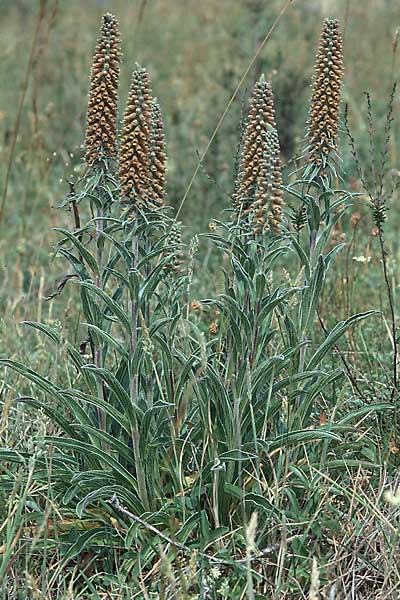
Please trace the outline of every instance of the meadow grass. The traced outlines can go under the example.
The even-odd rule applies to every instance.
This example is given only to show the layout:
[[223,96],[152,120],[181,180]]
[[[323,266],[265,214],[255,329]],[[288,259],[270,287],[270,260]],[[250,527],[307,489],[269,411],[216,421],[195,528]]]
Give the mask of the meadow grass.
[[[0,590],[4,598],[311,598],[398,598],[399,481],[397,318],[399,95],[393,88],[398,68],[396,27],[400,24],[397,2],[290,2],[260,54],[256,52],[285,2],[145,2],[21,2],[4,2],[3,17],[0,112],[2,165],[0,374],[1,424]],[[106,16],[93,64],[87,124],[86,113],[90,63],[103,13],[110,8],[120,21]],[[310,86],[321,27],[325,33],[317,59],[313,92]],[[104,73],[103,55],[114,76],[96,81],[95,73]],[[344,86],[341,91],[341,35],[344,49]],[[118,27],[122,34],[122,63],[118,63]],[[231,96],[250,64],[251,68],[236,95]],[[120,168],[114,158],[120,138]],[[325,120],[325,98],[333,98]]]

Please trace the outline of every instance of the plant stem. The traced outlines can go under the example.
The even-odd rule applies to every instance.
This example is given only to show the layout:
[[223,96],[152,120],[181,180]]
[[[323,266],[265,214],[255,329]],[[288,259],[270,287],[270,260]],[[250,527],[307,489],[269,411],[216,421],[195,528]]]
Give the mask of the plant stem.
[[[309,256],[310,272],[312,272],[313,264],[313,260],[315,251],[316,243],[318,232],[318,230],[311,229],[309,239],[309,246],[310,252]],[[302,373],[304,371],[306,352],[307,347],[305,343],[300,349],[299,360],[299,373]],[[302,333],[302,341],[305,342],[307,338],[305,330]],[[305,284],[309,286],[309,282],[307,282],[305,277]]]
[[[96,284],[101,290],[103,287],[103,249],[101,237],[105,227],[105,215],[103,205],[97,209],[96,236],[97,262],[99,273],[96,278]],[[102,370],[103,366],[103,348],[100,340],[96,340],[94,347],[94,361],[97,368]],[[103,410],[98,408],[99,427],[101,431],[106,431],[106,416]],[[105,400],[103,383],[100,377],[96,377],[96,383],[98,396],[101,401]]]
[[[132,323],[132,329],[130,341],[130,359],[131,363],[130,382],[130,397],[133,408],[134,420],[132,424],[132,438],[136,473],[138,484],[139,494],[145,510],[149,510],[149,502],[144,471],[140,451],[140,436],[136,412],[138,403],[138,380],[137,369],[134,364],[137,348],[138,337],[137,333],[138,329],[138,311],[137,300],[134,289],[131,293],[129,305],[129,311]],[[131,268],[133,272],[137,268],[138,258],[138,239],[135,231],[132,232],[131,249],[132,254],[131,261]]]
[[382,227],[378,227],[379,234],[379,238],[382,260],[384,277],[386,285],[391,317],[391,324],[393,343],[393,388],[391,396],[393,398],[398,388],[398,374],[397,370],[398,354],[398,347],[396,327],[396,319],[395,315],[392,288],[390,284],[387,266],[387,253],[385,249],[384,242],[383,231]]

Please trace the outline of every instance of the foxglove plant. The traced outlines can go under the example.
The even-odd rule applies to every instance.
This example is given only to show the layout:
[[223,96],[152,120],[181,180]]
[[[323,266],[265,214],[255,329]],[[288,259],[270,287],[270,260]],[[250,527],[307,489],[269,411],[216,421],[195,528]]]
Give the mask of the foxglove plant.
[[[73,201],[79,205],[87,199],[97,217],[73,232],[65,230],[58,251],[75,269],[81,291],[82,308],[93,352],[92,363],[53,326],[29,323],[58,345],[64,345],[77,373],[69,386],[54,383],[20,362],[6,358],[0,362],[33,382],[45,397],[22,399],[57,422],[61,435],[46,438],[47,447],[52,447],[52,492],[61,505],[74,503],[78,516],[93,523],[66,551],[59,568],[99,540],[124,558],[128,578],[138,582],[144,568],[151,574],[161,554],[163,560],[176,560],[176,551],[194,556],[201,572],[215,561],[250,582],[247,571],[256,551],[276,547],[276,531],[310,521],[309,506],[319,491],[310,480],[314,469],[326,468],[327,449],[336,469],[349,469],[342,436],[353,431],[352,421],[374,410],[373,405],[342,413],[315,426],[320,396],[334,403],[330,390],[344,375],[326,359],[347,329],[371,313],[358,314],[334,326],[322,342],[311,339],[327,271],[340,247],[327,251],[330,232],[344,211],[339,207],[351,194],[343,193],[330,205],[332,179],[341,83],[341,45],[337,22],[326,21],[317,62],[315,87],[311,104],[307,166],[302,180],[284,188],[271,85],[262,77],[254,87],[240,153],[238,174],[233,195],[234,219],[229,224],[218,222],[207,236],[223,253],[223,283],[220,295],[191,303],[199,238],[193,237],[185,274],[180,224],[168,220],[165,208],[166,155],[161,110],[152,96],[147,71],[139,66],[134,71],[122,126],[118,170],[116,163],[116,106],[119,60],[119,40],[115,19],[106,14],[95,56],[89,100],[86,146],[88,170]],[[283,212],[285,190],[307,207],[308,240],[291,231]],[[302,266],[282,283],[284,259],[297,253]],[[252,552],[246,551],[244,528],[256,508],[262,525],[256,537],[255,517],[250,522]],[[297,548],[301,555],[311,536],[305,535]],[[96,224],[95,251],[91,251],[93,220]],[[94,527],[91,507],[99,518]],[[45,459],[37,462],[45,470]]]

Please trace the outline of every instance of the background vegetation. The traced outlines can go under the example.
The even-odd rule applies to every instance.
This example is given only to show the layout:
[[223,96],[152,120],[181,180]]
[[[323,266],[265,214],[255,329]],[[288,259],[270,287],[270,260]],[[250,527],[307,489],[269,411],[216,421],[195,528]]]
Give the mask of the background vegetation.
[[[65,347],[51,347],[38,332],[20,325],[21,320],[44,322],[78,344],[78,323],[84,321],[79,293],[72,284],[56,299],[44,302],[67,272],[64,261],[51,253],[59,238],[52,227],[73,227],[71,212],[60,208],[71,182],[83,173],[82,148],[90,64],[101,17],[108,9],[118,17],[123,37],[123,64],[120,93],[122,114],[135,61],[147,67],[164,115],[168,156],[168,203],[180,210],[184,241],[189,244],[194,235],[206,231],[212,219],[226,220],[224,210],[229,209],[241,115],[253,84],[263,72],[272,82],[287,182],[302,151],[313,64],[322,22],[327,15],[340,19],[344,39],[345,71],[344,103],[348,103],[349,121],[361,165],[371,164],[368,112],[364,91],[371,92],[377,148],[383,140],[388,100],[399,66],[396,50],[400,13],[397,0],[329,0],[296,0],[292,2],[255,62],[220,127],[192,185],[191,180],[201,155],[246,68],[283,5],[281,1],[186,0],[98,1],[1,1],[0,54],[0,163],[2,202],[0,230],[0,357],[20,361],[64,389],[74,382],[74,372],[65,360]],[[263,494],[280,509],[271,519],[272,537],[263,538],[267,508],[255,500],[252,508],[260,514],[257,528],[248,508],[244,519],[232,498],[229,510],[220,505],[220,529],[211,520],[198,525],[203,546],[196,550],[220,558],[220,564],[176,550],[162,537],[153,545],[147,530],[134,527],[124,530],[124,521],[100,509],[79,519],[74,510],[78,497],[62,497],[52,478],[52,452],[48,453],[45,436],[60,436],[60,427],[42,411],[13,401],[16,396],[38,396],[34,386],[14,370],[2,369],[0,379],[2,418],[0,425],[2,460],[0,495],[0,587],[5,598],[243,598],[383,598],[400,598],[400,577],[398,571],[399,497],[385,498],[397,490],[399,451],[396,412],[359,413],[355,420],[345,418],[366,406],[393,402],[391,378],[393,340],[388,299],[382,273],[382,257],[372,213],[347,142],[342,119],[341,150],[344,188],[360,194],[332,234],[332,243],[347,243],[328,273],[318,313],[328,330],[351,315],[376,308],[377,312],[355,329],[349,329],[340,343],[341,357],[347,361],[359,390],[347,379],[329,382],[333,389],[320,395],[307,427],[322,425],[332,417],[333,401],[343,426],[350,423],[329,459],[341,462],[337,472],[326,467],[327,441],[283,455],[263,482],[270,491],[274,473],[277,491]],[[216,297],[225,289],[220,267],[225,258],[205,237],[192,244],[191,300]],[[389,277],[397,307],[399,250],[399,193],[389,199],[385,232]],[[394,122],[388,146],[387,173],[399,178],[399,92],[394,98]],[[172,524],[176,507],[165,504],[152,523],[173,538],[180,527]],[[269,564],[245,564],[258,530],[258,543],[273,548]],[[272,275],[276,287],[301,285],[285,260]],[[84,542],[80,535],[99,526],[109,530],[111,553],[104,549],[108,544]],[[193,319],[206,340],[216,314],[209,308]],[[6,451],[13,449],[25,456],[23,465],[7,460]],[[333,348],[326,360],[333,371],[343,361]],[[283,501],[280,494],[291,477],[295,496]],[[316,317],[313,325],[316,343],[322,343],[323,333]],[[281,424],[272,420],[271,431],[278,436]],[[132,574],[131,560],[145,563]],[[238,557],[238,567],[222,562]],[[200,342],[191,348],[194,353],[203,351]],[[124,555],[114,538],[129,550]],[[243,435],[252,436],[251,422]],[[290,472],[291,460],[298,470]]]

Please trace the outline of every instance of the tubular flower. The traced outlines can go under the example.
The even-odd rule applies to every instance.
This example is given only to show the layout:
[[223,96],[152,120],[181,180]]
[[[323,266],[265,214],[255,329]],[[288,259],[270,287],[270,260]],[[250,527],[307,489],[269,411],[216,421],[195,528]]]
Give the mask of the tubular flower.
[[310,106],[307,135],[308,143],[307,162],[323,174],[331,151],[336,149],[342,83],[343,79],[343,63],[342,38],[337,20],[326,19],[323,26],[318,53],[316,59],[313,90]]
[[243,137],[242,147],[239,160],[239,167],[233,197],[233,205],[240,216],[246,216],[255,200],[255,195],[257,184],[266,149],[266,133],[269,127],[275,127],[275,116],[273,95],[271,86],[262,75],[260,80],[255,84],[250,101],[250,109]]
[[87,113],[87,121],[85,137],[85,160],[88,165],[92,165],[97,159],[117,157],[117,116],[118,90],[120,67],[120,36],[117,21],[113,15],[107,13],[103,18],[103,22],[94,55],[91,70],[89,95]]

